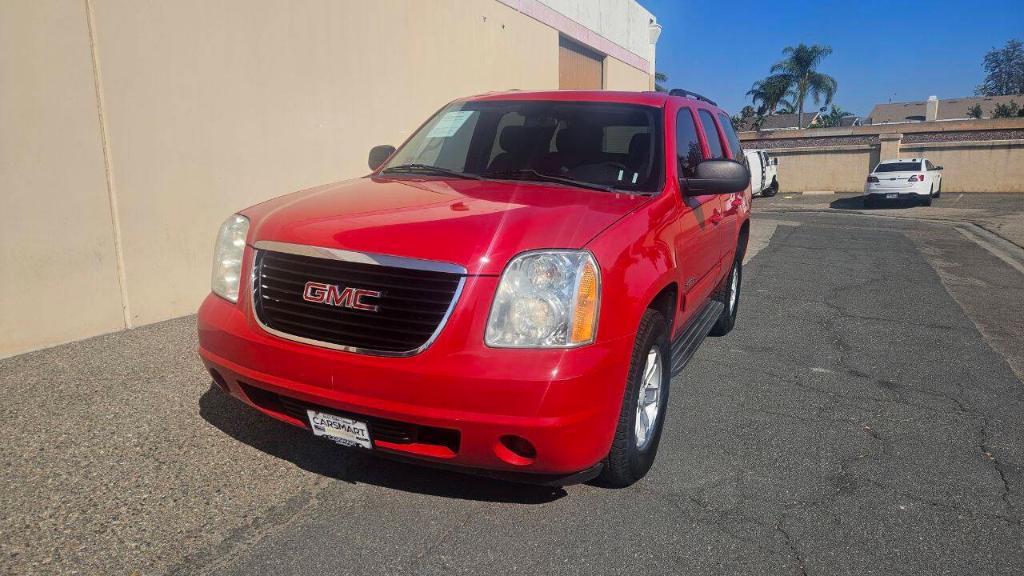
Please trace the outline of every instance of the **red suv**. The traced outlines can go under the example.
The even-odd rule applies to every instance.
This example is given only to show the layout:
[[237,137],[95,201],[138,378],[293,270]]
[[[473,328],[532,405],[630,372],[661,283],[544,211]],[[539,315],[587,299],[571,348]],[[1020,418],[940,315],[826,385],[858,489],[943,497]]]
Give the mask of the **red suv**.
[[606,92],[515,92],[477,96],[451,102],[421,126],[399,149],[380,145],[370,152],[371,175],[278,197],[230,216],[218,233],[211,294],[199,309],[200,355],[220,388],[270,416],[351,447],[432,464],[528,481],[564,484],[601,476],[607,485],[627,486],[645,475],[654,461],[666,413],[671,377],[681,371],[706,335],[728,333],[736,320],[750,203],[749,173],[728,116],[708,99],[679,89],[670,94]]

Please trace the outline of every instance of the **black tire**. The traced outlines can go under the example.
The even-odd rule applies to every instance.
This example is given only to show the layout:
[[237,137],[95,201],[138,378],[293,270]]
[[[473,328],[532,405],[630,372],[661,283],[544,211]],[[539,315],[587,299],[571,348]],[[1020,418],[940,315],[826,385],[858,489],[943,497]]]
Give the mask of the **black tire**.
[[934,198],[940,198],[941,194],[941,188],[942,184],[941,180],[940,180],[938,189],[935,191]]
[[[709,333],[713,336],[723,336],[729,333],[734,327],[739,307],[742,281],[742,255],[738,253],[731,270],[723,285],[717,290],[713,298],[724,305],[722,312]],[[731,297],[735,289],[735,298]]]
[[762,191],[761,196],[764,197],[771,197],[776,195],[779,190],[779,186],[777,180],[774,177],[772,183],[769,187]]
[[[657,453],[668,404],[669,388],[671,377],[671,346],[669,341],[668,324],[661,313],[649,308],[642,316],[632,355],[619,417],[611,448],[603,463],[600,482],[612,487],[626,487],[643,478],[651,468]],[[637,407],[648,355],[656,347],[660,353],[661,377],[658,402],[659,406],[651,434],[643,447],[639,447],[636,438]]]

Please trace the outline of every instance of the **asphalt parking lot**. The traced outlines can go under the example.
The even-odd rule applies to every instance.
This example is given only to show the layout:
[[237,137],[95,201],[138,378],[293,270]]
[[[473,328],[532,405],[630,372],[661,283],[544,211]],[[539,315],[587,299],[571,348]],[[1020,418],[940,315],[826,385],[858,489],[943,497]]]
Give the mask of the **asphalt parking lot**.
[[738,327],[727,337],[709,338],[681,376],[675,379],[660,456],[647,479],[629,489],[611,490],[591,485],[545,488],[522,486],[384,461],[345,451],[256,413],[213,388],[195,353],[194,318],[183,318],[0,361],[0,435],[0,511],[0,574],[378,574],[385,573],[448,574],[1019,574],[1024,573],[1024,272],[1012,264],[1019,255],[943,221],[918,221],[910,210],[863,215],[817,199],[776,197],[756,203],[754,251],[746,266]]

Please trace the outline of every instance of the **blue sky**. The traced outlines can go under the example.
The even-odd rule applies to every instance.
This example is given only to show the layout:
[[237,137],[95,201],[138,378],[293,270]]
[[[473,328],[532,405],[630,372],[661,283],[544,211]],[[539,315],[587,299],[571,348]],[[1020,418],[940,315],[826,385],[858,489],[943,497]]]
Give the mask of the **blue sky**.
[[[783,47],[800,43],[831,45],[834,51],[819,69],[835,77],[839,86],[835,101],[842,109],[866,116],[876,102],[922,100],[933,94],[943,98],[969,96],[983,79],[982,58],[989,49],[1002,46],[1010,38],[1024,39],[1024,1],[973,2],[936,0],[925,2],[850,0],[843,2],[815,2],[731,0],[724,2],[689,0],[638,0],[655,15],[664,29],[657,46],[657,69],[669,75],[669,87],[683,87],[708,96],[732,114],[749,102],[744,95],[754,81],[767,76],[771,64],[780,59]],[[816,110],[812,102],[804,110]]]

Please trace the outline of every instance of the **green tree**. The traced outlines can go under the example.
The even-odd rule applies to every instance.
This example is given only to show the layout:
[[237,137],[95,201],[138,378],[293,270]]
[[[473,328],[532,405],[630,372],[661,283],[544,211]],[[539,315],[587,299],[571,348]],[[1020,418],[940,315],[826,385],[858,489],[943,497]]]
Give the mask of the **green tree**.
[[797,112],[796,104],[792,101],[788,100],[782,100],[779,104],[778,112],[784,114],[793,114]]
[[982,108],[980,104],[976,104],[967,110],[967,115],[969,118],[980,119],[983,117],[983,112]]
[[829,75],[817,71],[818,67],[824,59],[833,52],[830,46],[813,45],[809,46],[802,43],[795,47],[787,47],[782,51],[785,58],[772,66],[770,73],[788,78],[795,98],[794,106],[798,115],[799,126],[803,126],[803,112],[805,101],[810,97],[816,105],[823,99],[825,107],[831,103],[837,89],[837,81]]
[[658,92],[667,92],[668,90],[664,85],[668,80],[668,75],[662,72],[655,72],[655,90]]
[[822,128],[837,127],[841,125],[842,118],[849,116],[853,116],[853,114],[843,110],[839,107],[833,104],[830,111],[819,116],[819,122],[812,126],[816,128]]
[[1015,101],[1011,100],[1008,104],[996,104],[993,110],[992,118],[1010,118],[1024,115],[1024,111],[1020,107]]
[[779,106],[790,103],[784,99],[789,95],[792,84],[792,79],[784,75],[772,75],[754,83],[746,95],[750,97],[753,103],[758,106],[758,115],[773,115]]
[[976,93],[980,95],[989,96],[1024,94],[1024,43],[1015,39],[1010,39],[1002,49],[994,49],[985,54],[983,63],[986,73],[984,82],[976,88]]
[[731,116],[730,120],[735,131],[740,131],[749,130],[753,127],[753,123],[752,119],[756,116],[756,110],[751,106],[747,105],[742,108],[740,114]]

